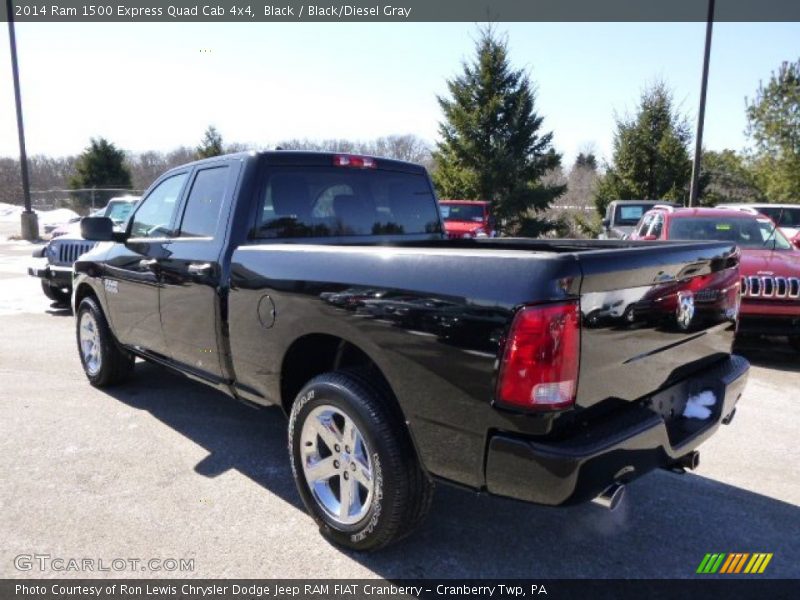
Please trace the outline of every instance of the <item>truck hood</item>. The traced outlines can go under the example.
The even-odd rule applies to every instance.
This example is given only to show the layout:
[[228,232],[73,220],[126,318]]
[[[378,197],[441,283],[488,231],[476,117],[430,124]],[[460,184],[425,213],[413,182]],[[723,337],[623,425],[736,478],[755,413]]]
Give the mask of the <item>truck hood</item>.
[[800,277],[800,251],[787,250],[781,251],[754,249],[742,249],[740,264],[740,273],[744,276],[772,274],[776,276],[793,277]]

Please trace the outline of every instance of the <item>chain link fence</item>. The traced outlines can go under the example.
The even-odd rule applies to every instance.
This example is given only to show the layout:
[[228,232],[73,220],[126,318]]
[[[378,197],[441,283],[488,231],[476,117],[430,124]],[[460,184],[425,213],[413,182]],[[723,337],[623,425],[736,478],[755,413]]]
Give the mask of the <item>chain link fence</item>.
[[141,195],[142,190],[122,188],[107,188],[87,188],[74,190],[68,189],[38,190],[31,190],[31,200],[32,208],[36,211],[49,211],[57,209],[69,209],[81,216],[86,216],[96,210],[104,207],[111,198],[120,196]]

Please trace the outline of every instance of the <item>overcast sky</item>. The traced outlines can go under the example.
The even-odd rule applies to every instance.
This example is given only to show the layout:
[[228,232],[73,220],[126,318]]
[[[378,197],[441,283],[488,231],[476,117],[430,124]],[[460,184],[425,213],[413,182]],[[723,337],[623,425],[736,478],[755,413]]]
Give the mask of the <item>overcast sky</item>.
[[[28,154],[66,155],[81,152],[91,136],[104,136],[128,151],[169,150],[180,145],[197,145],[207,124],[215,124],[226,140],[266,146],[288,138],[333,138],[368,139],[383,135],[412,133],[435,142],[440,114],[435,95],[446,93],[445,79],[459,73],[461,60],[473,56],[474,23],[341,24],[232,24],[79,24],[17,23],[17,32]],[[615,113],[634,110],[641,88],[659,78],[667,82],[694,125],[700,84],[705,24],[578,24],[517,23],[497,25],[509,38],[513,66],[528,69],[538,88],[537,107],[568,165],[582,148],[593,146],[601,157],[610,158]],[[745,144],[745,101],[782,61],[800,58],[800,23],[735,24],[723,23],[715,25],[704,144],[711,149],[741,149]],[[0,31],[0,156],[18,155],[7,33]]]

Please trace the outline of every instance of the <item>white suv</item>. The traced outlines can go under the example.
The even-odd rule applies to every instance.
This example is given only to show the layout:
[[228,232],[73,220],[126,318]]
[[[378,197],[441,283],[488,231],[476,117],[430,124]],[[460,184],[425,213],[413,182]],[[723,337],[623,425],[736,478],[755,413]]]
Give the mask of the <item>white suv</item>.
[[792,241],[800,234],[800,204],[747,203],[736,203],[730,204],[717,205],[717,208],[722,208],[738,210],[742,210],[756,214],[760,213],[768,217],[778,224],[783,233]]

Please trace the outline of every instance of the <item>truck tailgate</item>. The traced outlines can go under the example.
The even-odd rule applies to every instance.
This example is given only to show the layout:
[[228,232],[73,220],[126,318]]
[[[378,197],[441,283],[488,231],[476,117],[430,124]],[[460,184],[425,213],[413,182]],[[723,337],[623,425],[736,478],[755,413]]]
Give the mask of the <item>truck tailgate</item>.
[[576,254],[583,276],[580,289],[582,319],[580,372],[577,405],[586,408],[608,398],[631,401],[668,386],[725,357],[730,353],[735,332],[739,301],[738,251],[735,246],[726,243],[692,244],[675,244],[665,243],[625,249],[624,260],[614,261],[613,254],[619,250],[596,250]]

